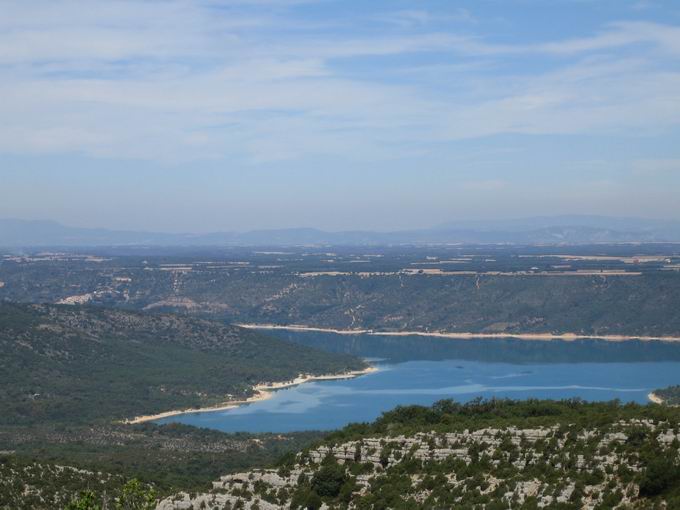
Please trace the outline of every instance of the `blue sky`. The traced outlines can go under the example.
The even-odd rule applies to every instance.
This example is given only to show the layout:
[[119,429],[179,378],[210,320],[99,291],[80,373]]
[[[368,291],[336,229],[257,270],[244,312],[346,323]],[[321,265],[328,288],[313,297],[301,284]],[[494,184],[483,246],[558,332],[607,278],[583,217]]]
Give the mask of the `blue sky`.
[[385,229],[427,226],[448,221],[553,214],[610,214],[680,219],[680,2],[655,0],[401,0],[63,1],[0,1],[0,217],[53,219],[72,225],[174,231],[240,230],[296,226]]

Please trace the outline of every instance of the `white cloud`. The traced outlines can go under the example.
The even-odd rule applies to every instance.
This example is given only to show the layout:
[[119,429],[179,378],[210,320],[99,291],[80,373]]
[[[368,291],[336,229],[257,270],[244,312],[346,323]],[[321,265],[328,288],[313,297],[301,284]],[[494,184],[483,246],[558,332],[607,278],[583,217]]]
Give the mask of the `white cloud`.
[[590,37],[554,42],[539,45],[534,49],[538,51],[559,54],[567,54],[597,51],[639,44],[650,44],[674,53],[680,53],[680,27],[647,22],[618,22],[610,24],[608,29],[594,36]]
[[445,130],[444,137],[465,138],[491,135],[499,133],[548,134],[654,134],[680,125],[680,72],[665,72],[646,62],[637,60],[621,60],[615,61],[595,59],[579,61],[554,71],[535,76],[510,78],[488,93],[490,99],[471,104],[456,105],[450,112],[450,121]]
[[[481,37],[426,30],[432,16],[425,10],[396,11],[392,18],[421,27],[421,31],[376,32],[369,37],[352,37],[313,29],[290,15],[285,7],[305,2],[266,0],[197,3],[178,0],[158,2],[138,0],[89,2],[37,0],[29,2],[4,2],[0,26],[0,151],[21,153],[75,151],[95,156],[180,161],[204,158],[221,158],[259,162],[316,154],[360,158],[392,158],[424,150],[428,143],[513,132],[526,134],[640,132],[667,129],[680,123],[680,74],[665,69],[680,51],[680,27],[647,23],[615,23],[593,36],[528,45],[493,44]],[[369,74],[342,65],[352,59],[417,54],[449,55],[449,61],[437,65],[418,82],[411,62],[402,67],[412,75],[409,80],[386,80],[379,66]],[[537,65],[530,73],[512,74],[500,66],[515,58],[530,59],[540,55],[559,56],[548,71]],[[637,44],[634,58],[606,52]]]

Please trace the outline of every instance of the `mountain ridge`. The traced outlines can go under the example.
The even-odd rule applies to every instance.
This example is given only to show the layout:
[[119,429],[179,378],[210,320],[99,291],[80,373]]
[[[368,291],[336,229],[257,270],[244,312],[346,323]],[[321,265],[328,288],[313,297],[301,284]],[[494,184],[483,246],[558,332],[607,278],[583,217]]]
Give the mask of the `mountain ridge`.
[[680,242],[680,221],[581,215],[544,216],[504,220],[482,221],[463,221],[444,223],[430,228],[383,231],[360,230],[328,231],[309,227],[253,230],[244,232],[172,233],[73,227],[49,220],[0,219],[0,247],[12,248],[145,245],[154,246],[246,246],[301,245],[375,245],[408,244],[584,244],[652,242]]

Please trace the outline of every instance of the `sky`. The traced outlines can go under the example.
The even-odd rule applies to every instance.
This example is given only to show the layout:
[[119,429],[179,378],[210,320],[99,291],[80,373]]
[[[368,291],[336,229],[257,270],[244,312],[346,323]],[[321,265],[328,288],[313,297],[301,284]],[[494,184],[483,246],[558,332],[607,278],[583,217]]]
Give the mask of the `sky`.
[[680,219],[680,3],[676,0],[147,0],[0,0],[0,218],[49,219],[75,226],[178,232],[241,231],[260,228],[315,227],[332,230],[417,228],[459,220],[506,218],[559,214],[595,214]]

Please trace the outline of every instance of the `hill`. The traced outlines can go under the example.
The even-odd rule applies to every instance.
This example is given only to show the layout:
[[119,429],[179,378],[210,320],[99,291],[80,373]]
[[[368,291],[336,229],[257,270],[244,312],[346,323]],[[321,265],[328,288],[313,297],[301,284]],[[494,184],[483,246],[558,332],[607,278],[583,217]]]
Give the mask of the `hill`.
[[319,374],[336,373],[364,367],[364,362],[350,356],[329,354],[309,348],[298,346],[233,326],[201,319],[165,314],[147,314],[110,309],[45,305],[24,305],[1,303],[0,308],[0,358],[3,368],[0,378],[0,405],[5,409],[0,418],[0,424],[23,425],[46,422],[82,423],[97,420],[111,420],[175,409],[206,406],[253,395],[253,385],[264,382],[291,380],[300,374]]
[[106,256],[100,253],[43,253],[0,256],[0,300],[31,302],[89,303],[126,309],[175,311],[237,323],[294,324],[337,329],[371,329],[381,331],[426,331],[504,333],[570,333],[592,335],[680,336],[680,316],[676,312],[680,299],[680,257],[677,246],[646,245],[642,246],[597,246],[561,253],[560,248],[422,248],[322,249],[226,250],[222,252],[163,255]]
[[586,403],[579,401],[479,401],[463,404],[443,400],[430,408],[416,406],[399,408],[385,414],[374,423],[351,425],[329,436],[314,447],[288,457],[277,469],[257,470],[224,476],[213,483],[213,490],[202,494],[178,494],[162,501],[159,508],[163,510],[213,508],[319,508],[324,504],[329,508],[373,509],[381,508],[404,509],[456,508],[485,510],[550,508],[561,509],[632,509],[677,508],[680,503],[680,436],[678,429],[680,410],[656,406],[620,405],[616,403]]
[[[98,494],[133,477],[152,484],[161,495],[180,488],[196,490],[222,472],[270,463],[280,455],[319,437],[319,433],[273,434],[227,434],[180,425],[122,424],[120,420],[142,414],[204,406],[250,396],[256,383],[290,380],[301,373],[314,374],[337,373],[366,366],[360,359],[345,355],[332,355],[217,322],[168,314],[150,314],[92,307],[14,304],[5,302],[0,304],[0,471],[6,483],[0,483],[0,508],[53,509],[81,489],[92,489]],[[31,493],[21,500],[21,485],[31,486]]]

